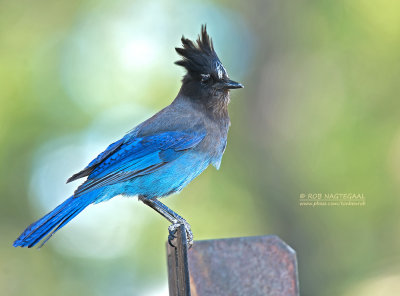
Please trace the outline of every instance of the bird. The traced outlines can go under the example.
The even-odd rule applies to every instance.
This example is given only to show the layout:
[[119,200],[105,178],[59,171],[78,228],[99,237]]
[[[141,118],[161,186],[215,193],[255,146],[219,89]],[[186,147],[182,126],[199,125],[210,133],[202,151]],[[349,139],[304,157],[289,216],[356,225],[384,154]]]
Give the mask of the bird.
[[119,140],[111,144],[83,169],[68,179],[67,183],[86,177],[85,181],[75,190],[72,196],[67,199],[50,212],[27,227],[13,243],[14,247],[32,247],[41,242],[40,249],[52,236],[91,204],[98,204],[119,195],[130,197],[134,197],[160,214],[170,222],[169,231],[169,242],[173,239],[178,227],[183,224],[188,244],[193,245],[193,236],[190,225],[185,219],[162,203],[159,199],[180,191],[212,164],[218,170],[226,147],[228,131],[231,123],[228,112],[228,105],[230,101],[230,90],[244,87],[243,85],[230,79],[226,70],[215,52],[213,42],[208,33],[206,25],[202,25],[197,40],[193,41],[182,36],[182,47],[174,48],[181,59],[174,63],[186,69],[181,88],[172,103],[134,128]]

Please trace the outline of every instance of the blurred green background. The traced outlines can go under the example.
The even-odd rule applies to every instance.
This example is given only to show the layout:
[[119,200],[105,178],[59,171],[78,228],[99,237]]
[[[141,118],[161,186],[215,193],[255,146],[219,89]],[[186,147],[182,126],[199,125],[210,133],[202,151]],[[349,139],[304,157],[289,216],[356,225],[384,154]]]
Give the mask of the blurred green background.
[[[60,232],[41,251],[12,248],[11,243],[25,227],[71,195],[78,182],[65,185],[66,179],[83,167],[110,143],[170,102],[179,90],[183,70],[172,64],[178,58],[174,51],[182,34],[195,39],[202,23],[207,23],[217,51],[231,77],[245,84],[245,89],[232,92],[230,111],[232,124],[227,147],[220,171],[210,168],[179,194],[163,201],[189,220],[197,239],[276,234],[293,247],[298,253],[301,294],[319,296],[400,295],[400,124],[400,1],[392,1],[219,1],[97,1],[19,1],[0,1],[0,186],[2,190],[0,213],[0,295],[167,295],[165,243],[168,223],[135,199],[116,198],[106,203],[90,207]],[[299,196],[303,193],[363,193],[366,199],[366,207],[300,207]]]

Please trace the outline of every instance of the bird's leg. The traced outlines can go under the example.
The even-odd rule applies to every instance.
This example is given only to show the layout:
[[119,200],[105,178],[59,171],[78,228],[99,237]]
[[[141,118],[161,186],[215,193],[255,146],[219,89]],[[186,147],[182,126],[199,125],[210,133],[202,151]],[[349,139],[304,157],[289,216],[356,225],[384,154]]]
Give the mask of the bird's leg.
[[158,200],[156,199],[148,199],[144,197],[138,197],[142,202],[150,207],[156,211],[160,214],[170,222],[173,224],[168,227],[169,231],[169,235],[168,242],[172,245],[171,241],[175,238],[175,234],[178,227],[182,224],[185,226],[187,241],[190,248],[193,244],[193,235],[189,223],[182,217],[170,209]]

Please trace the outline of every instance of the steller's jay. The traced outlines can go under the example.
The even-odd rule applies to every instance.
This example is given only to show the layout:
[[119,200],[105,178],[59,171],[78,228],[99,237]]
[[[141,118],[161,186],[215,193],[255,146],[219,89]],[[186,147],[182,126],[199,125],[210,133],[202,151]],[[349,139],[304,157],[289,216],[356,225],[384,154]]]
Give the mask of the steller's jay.
[[194,241],[189,223],[157,199],[180,191],[211,164],[218,169],[227,143],[227,135],[230,123],[227,107],[230,100],[229,90],[244,87],[240,83],[230,80],[226,71],[213,48],[213,43],[203,25],[196,44],[185,37],[181,39],[183,48],[175,48],[182,59],[174,63],[184,67],[187,71],[183,79],[180,91],[172,103],[147,120],[140,124],[121,139],[111,144],[82,170],[69,178],[67,183],[87,176],[86,181],[76,189],[73,195],[49,213],[26,228],[24,232],[13,242],[14,247],[32,247],[44,238],[40,247],[56,232],[64,226],[89,205],[99,203],[110,199],[117,195],[136,196],[145,204],[152,208],[173,224],[169,226],[170,241],[178,226],[184,224],[189,245]]

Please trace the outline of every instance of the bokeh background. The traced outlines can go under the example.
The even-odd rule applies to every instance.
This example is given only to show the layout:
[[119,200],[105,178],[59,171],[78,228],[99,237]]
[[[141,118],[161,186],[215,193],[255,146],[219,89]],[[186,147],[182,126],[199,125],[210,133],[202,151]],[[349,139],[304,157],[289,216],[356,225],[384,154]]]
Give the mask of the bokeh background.
[[[400,295],[400,124],[400,1],[330,1],[179,1],[175,0],[137,1],[80,1],[19,1],[0,1],[0,186],[1,190],[0,225],[0,295],[168,295],[165,244],[168,223],[134,198],[116,198],[106,203],[90,207],[60,232],[40,251],[12,248],[11,243],[25,227],[71,195],[78,182],[66,185],[65,180],[83,167],[110,143],[170,102],[179,90],[183,70],[172,64],[178,58],[173,47],[179,46],[181,34],[196,39],[201,24],[206,23],[220,57],[232,78],[244,83],[245,89],[232,92],[230,111],[232,124],[227,147],[220,171],[210,168],[179,194],[163,201],[189,220],[197,239],[276,234],[293,247],[298,253],[301,294],[319,296]],[[366,207],[300,207],[299,196],[303,193],[350,193],[365,194]]]

